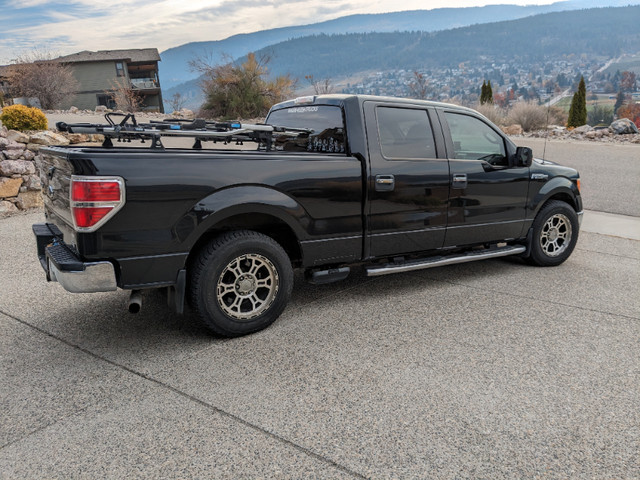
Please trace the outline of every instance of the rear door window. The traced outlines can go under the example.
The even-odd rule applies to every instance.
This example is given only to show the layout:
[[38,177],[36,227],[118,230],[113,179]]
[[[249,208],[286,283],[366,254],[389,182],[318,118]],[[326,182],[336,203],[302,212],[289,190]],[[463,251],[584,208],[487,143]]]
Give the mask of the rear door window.
[[385,158],[390,160],[399,159],[423,159],[436,158],[435,142],[429,118],[426,110],[393,107],[377,107],[376,112],[379,140],[382,153]]

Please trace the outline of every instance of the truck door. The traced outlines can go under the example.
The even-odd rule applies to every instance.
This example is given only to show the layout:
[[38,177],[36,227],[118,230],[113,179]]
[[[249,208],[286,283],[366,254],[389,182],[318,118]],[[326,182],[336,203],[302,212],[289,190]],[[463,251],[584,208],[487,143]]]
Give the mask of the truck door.
[[523,233],[529,176],[529,167],[510,166],[507,139],[481,118],[463,112],[443,110],[439,112],[447,146],[450,170],[450,182],[451,186],[445,247],[519,238]]
[[433,125],[439,125],[435,111],[423,106],[366,101],[364,105],[365,120],[371,168],[368,180],[368,202],[367,209],[369,224],[368,234],[369,254],[375,257],[423,251],[443,247],[447,218],[447,204],[449,192],[449,169],[444,150],[444,140],[439,127],[434,129]]

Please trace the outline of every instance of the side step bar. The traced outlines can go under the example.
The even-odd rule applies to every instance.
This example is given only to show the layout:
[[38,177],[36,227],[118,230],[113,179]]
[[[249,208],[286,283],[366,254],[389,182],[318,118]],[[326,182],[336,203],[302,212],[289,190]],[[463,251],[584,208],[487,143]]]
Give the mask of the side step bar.
[[425,269],[447,265],[463,263],[524,253],[526,250],[526,246],[507,246],[494,249],[469,252],[461,255],[443,256],[438,256],[396,264],[392,263],[381,265],[373,265],[365,268],[367,276],[376,276]]

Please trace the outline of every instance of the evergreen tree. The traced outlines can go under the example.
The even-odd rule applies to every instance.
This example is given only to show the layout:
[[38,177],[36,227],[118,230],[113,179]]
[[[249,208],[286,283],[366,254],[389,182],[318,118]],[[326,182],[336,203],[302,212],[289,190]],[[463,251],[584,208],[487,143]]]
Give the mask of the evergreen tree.
[[624,100],[624,93],[620,90],[617,95],[615,104],[613,112],[616,114],[619,108],[623,106]]
[[491,84],[490,79],[487,84],[486,80],[485,82],[484,80],[481,89],[480,100],[480,104],[490,103],[491,105],[493,102],[493,96]]
[[569,112],[567,127],[577,127],[587,123],[586,94],[586,88],[584,80],[582,76],[577,91],[573,96]]
[[481,105],[485,103],[486,99],[486,95],[487,91],[486,81],[483,81],[483,83],[481,87],[480,96],[480,97],[479,101]]

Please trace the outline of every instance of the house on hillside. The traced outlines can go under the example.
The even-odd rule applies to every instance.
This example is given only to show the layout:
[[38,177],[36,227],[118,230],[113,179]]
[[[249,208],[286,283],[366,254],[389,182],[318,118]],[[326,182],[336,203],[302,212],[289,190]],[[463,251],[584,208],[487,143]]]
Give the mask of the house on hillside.
[[8,80],[9,70],[9,66],[0,66],[0,106],[9,102],[10,96],[10,86]]
[[80,109],[93,109],[100,104],[114,109],[115,103],[109,92],[120,87],[130,88],[141,97],[141,110],[164,112],[158,72],[158,62],[161,60],[157,49],[153,48],[146,49],[108,50],[94,52],[90,51],[84,51],[54,59],[68,65],[72,68],[73,74],[80,86],[75,97],[71,97],[60,107],[65,109],[75,105]]

